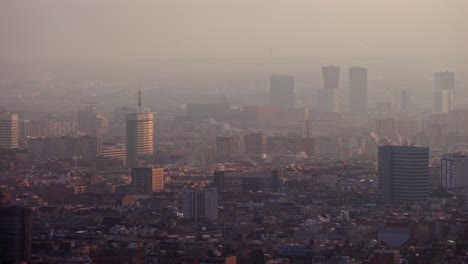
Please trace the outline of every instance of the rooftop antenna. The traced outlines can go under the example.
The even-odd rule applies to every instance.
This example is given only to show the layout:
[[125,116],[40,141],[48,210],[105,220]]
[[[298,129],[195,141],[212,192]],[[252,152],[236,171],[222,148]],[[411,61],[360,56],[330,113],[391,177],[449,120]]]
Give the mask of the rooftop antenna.
[[138,108],[140,114],[141,112],[141,84],[139,80],[139,84],[138,97]]

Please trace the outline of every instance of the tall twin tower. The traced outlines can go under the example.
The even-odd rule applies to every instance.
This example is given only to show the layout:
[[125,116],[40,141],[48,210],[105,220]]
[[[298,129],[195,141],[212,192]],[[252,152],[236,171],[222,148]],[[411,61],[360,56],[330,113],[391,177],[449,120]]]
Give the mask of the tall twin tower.
[[[339,108],[339,87],[340,67],[334,66],[327,66],[322,68],[322,72],[324,84],[323,89],[319,89],[317,92],[317,107],[320,112],[338,112]],[[349,70],[349,111],[356,114],[365,113],[367,110],[367,90],[368,76],[366,68],[358,67],[351,67]],[[270,79],[270,105],[283,108],[294,108],[294,76],[286,75],[273,74]]]

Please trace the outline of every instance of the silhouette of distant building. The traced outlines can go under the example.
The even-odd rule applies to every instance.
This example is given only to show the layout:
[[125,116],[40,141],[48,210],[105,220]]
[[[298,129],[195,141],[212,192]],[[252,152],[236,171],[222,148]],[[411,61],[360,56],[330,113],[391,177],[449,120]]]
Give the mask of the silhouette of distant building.
[[275,74],[271,75],[270,82],[270,105],[272,106],[284,108],[294,108],[294,76],[284,75]]
[[324,66],[326,67],[322,67],[322,72],[324,84],[324,89],[338,89],[339,87],[339,81],[340,67],[334,66]]
[[441,112],[446,113],[452,111],[454,108],[455,101],[454,103],[455,81],[455,76],[454,72],[438,72],[434,74],[434,112]]
[[363,113],[367,111],[367,87],[368,77],[366,68],[358,67],[353,67],[349,69],[349,92],[348,96],[349,100],[349,109],[351,113],[357,113],[355,114]]

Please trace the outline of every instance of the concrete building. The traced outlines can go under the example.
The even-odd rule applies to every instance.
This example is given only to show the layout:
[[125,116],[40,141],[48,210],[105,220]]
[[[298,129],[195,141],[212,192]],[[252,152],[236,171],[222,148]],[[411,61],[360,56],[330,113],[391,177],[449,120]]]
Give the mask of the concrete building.
[[29,208],[19,207],[0,207],[0,258],[2,263],[23,263],[23,261],[28,262],[31,256],[31,244],[32,220],[31,211]]
[[381,199],[385,203],[400,203],[425,201],[428,197],[429,193],[429,149],[425,147],[403,146],[380,146],[378,149],[378,182]]
[[244,139],[245,153],[248,154],[262,155],[267,153],[267,138],[266,134],[262,133],[252,133],[244,136]]
[[365,113],[367,110],[367,85],[368,81],[367,68],[357,67],[353,67],[349,69],[349,95],[348,93],[349,108],[350,112],[358,114],[361,113]]
[[154,113],[135,113],[127,116],[126,137],[126,141],[127,163],[132,166],[137,165],[139,158],[146,157],[150,156],[154,154]]
[[18,115],[3,111],[3,113],[0,109],[0,148],[9,149],[17,149],[19,146],[19,138]]
[[334,66],[324,66],[326,67],[322,67],[322,73],[324,84],[324,89],[338,89],[339,87],[339,81],[340,67]]
[[183,191],[183,219],[196,220],[196,221],[201,220],[216,221],[218,217],[218,194],[216,188],[207,188],[205,189],[187,189]]
[[273,106],[283,108],[294,108],[294,92],[295,94],[294,85],[294,76],[274,74],[270,76],[270,105]]
[[441,112],[446,113],[452,111],[454,108],[455,103],[454,99],[455,85],[455,76],[454,72],[438,72],[434,74],[434,102],[433,104],[434,112]]
[[151,167],[149,168],[132,168],[132,186],[135,193],[145,195],[150,195],[154,192],[156,192],[164,190],[164,168],[157,168]]
[[468,188],[468,156],[459,154],[445,154],[441,159],[440,182],[443,188],[447,190],[451,190],[459,188]]
[[277,192],[279,187],[279,171],[265,172],[237,172],[219,171],[215,171],[214,174],[214,184],[220,192],[221,191],[243,192],[254,191]]

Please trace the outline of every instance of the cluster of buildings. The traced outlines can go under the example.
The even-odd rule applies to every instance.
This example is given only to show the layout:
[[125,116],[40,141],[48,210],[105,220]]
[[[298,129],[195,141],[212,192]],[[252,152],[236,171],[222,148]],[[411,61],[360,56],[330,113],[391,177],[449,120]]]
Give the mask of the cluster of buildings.
[[5,111],[0,112],[0,262],[59,263],[449,263],[462,263],[468,260],[467,246],[468,224],[468,150],[465,145],[468,141],[468,112],[454,104],[455,77],[451,72],[435,73],[433,111],[422,114],[413,113],[411,99],[406,91],[402,92],[400,110],[395,114],[389,102],[379,102],[371,112],[368,102],[368,70],[361,67],[350,67],[348,75],[348,104],[342,104],[343,94],[339,86],[340,68],[335,66],[322,67],[323,88],[317,90],[317,103],[311,108],[297,106],[294,76],[281,74],[270,75],[269,105],[246,105],[235,107],[225,101],[219,102],[177,104],[173,109],[162,109],[163,115],[142,108],[140,91],[138,108],[118,107],[109,112],[98,112],[96,105],[49,119],[26,113],[17,114]]

